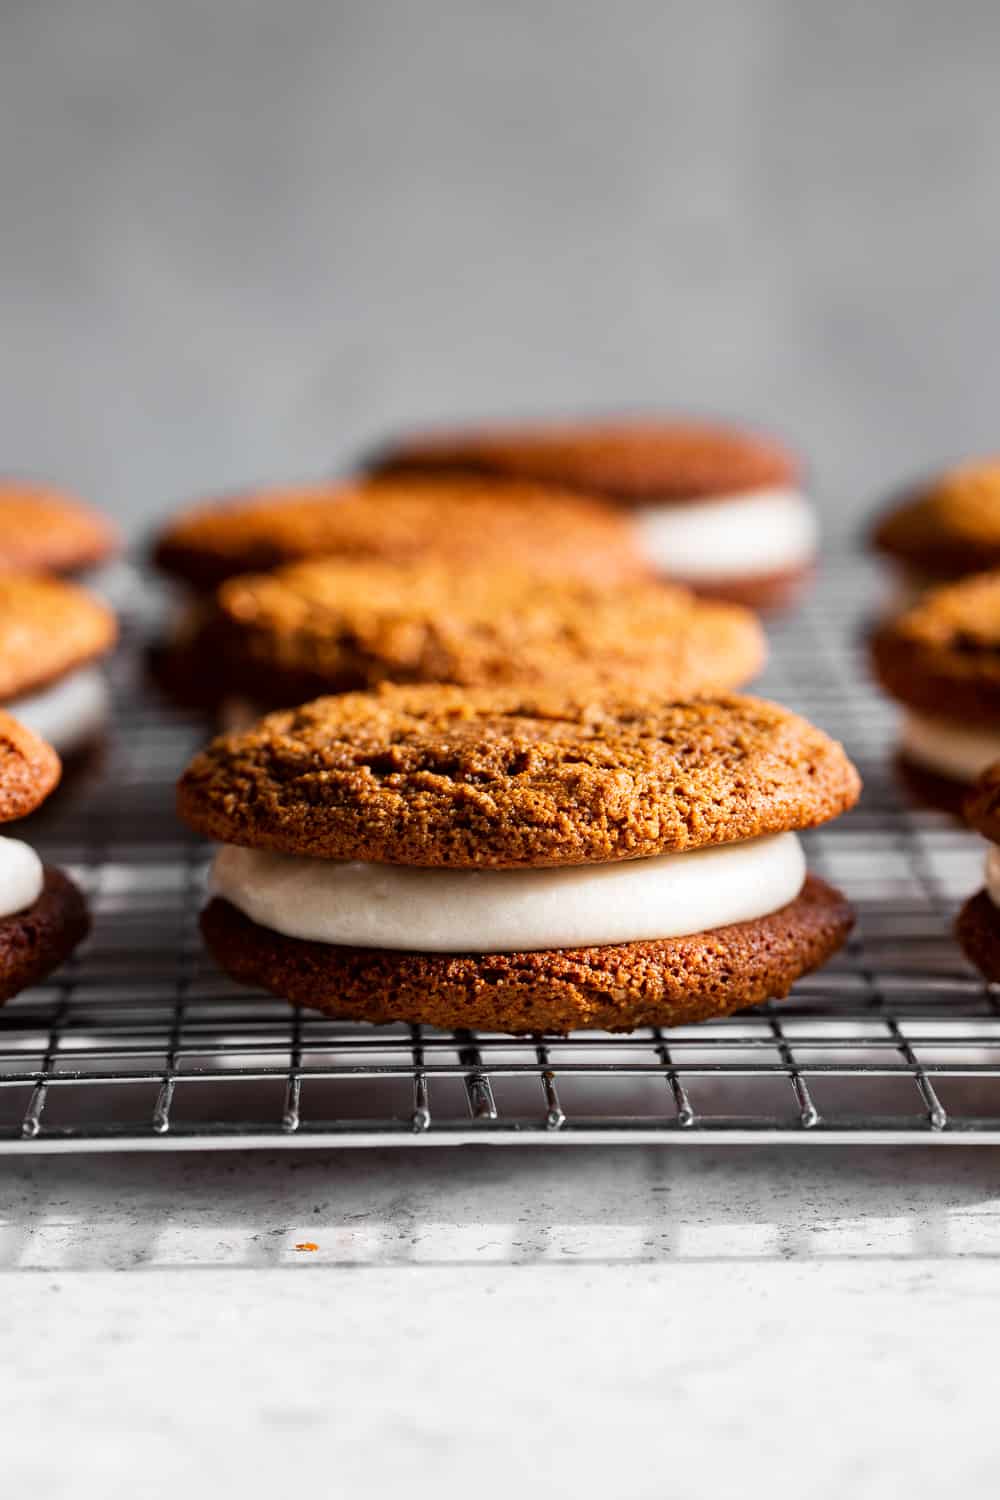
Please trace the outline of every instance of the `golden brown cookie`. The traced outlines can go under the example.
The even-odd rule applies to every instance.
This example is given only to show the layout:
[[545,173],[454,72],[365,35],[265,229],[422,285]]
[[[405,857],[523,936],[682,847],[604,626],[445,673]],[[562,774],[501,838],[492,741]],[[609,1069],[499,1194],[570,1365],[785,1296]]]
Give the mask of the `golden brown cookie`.
[[391,474],[464,472],[549,483],[600,495],[623,505],[704,499],[714,495],[796,484],[800,476],[799,462],[785,446],[773,438],[717,422],[661,417],[639,417],[555,422],[445,430],[416,435],[387,446],[373,461],[374,472]]
[[660,416],[643,416],[458,429],[420,434],[388,447],[371,462],[376,475],[477,474],[498,482],[513,478],[553,484],[616,504],[633,518],[638,549],[654,572],[684,583],[704,595],[771,611],[788,606],[808,579],[815,550],[814,526],[805,498],[799,493],[800,465],[789,449],[772,438],[724,423]]
[[221,967],[237,980],[341,1017],[380,1024],[403,1021],[448,1029],[465,1028],[513,1033],[566,1033],[574,1029],[628,1030],[641,1026],[673,1026],[724,1015],[772,997],[785,997],[796,978],[822,965],[845,941],[853,921],[850,907],[838,891],[810,876],[798,898],[775,914],[688,937],[577,949],[489,955],[435,955],[343,947],[289,938],[255,924],[225,900],[213,899],[201,917],[206,943]]
[[925,580],[945,580],[1000,567],[1000,457],[990,457],[959,464],[908,490],[877,523],[871,535],[875,548],[911,573]]
[[46,867],[44,888],[38,900],[25,911],[0,919],[0,1004],[39,982],[64,962],[89,931],[90,923],[84,898],[73,882],[59,870]]
[[53,488],[14,479],[0,479],[0,572],[25,573],[41,572],[60,573],[76,572],[105,560],[117,550],[118,541],[116,531],[107,519],[78,500]]
[[49,745],[7,713],[0,709],[0,824],[27,816],[39,806],[58,784],[61,772],[59,757]]
[[208,589],[237,574],[270,570],[286,563],[323,556],[401,562],[432,556],[460,565],[490,563],[515,566],[543,577],[579,577],[610,584],[633,581],[648,574],[624,518],[599,502],[526,482],[499,486],[474,479],[416,478],[266,491],[202,505],[185,512],[170,525],[157,544],[153,560],[162,571],[199,589]]
[[575,700],[558,692],[394,686],[373,693],[327,698],[264,719],[250,731],[219,738],[193,760],[179,784],[179,813],[196,831],[222,842],[336,859],[472,868],[564,865],[617,860],[740,840],[817,825],[854,805],[860,782],[841,747],[800,717],[761,699],[730,697],[683,703]]
[[39,689],[107,652],[116,640],[117,627],[114,615],[106,606],[74,584],[59,579],[36,576],[0,575],[0,701],[5,703]]
[[871,642],[872,661],[879,681],[890,695],[912,708],[929,715],[974,724],[1000,724],[1000,571],[970,578],[929,592],[919,603],[876,629]]
[[433,562],[398,564],[327,559],[231,580],[218,590],[215,622],[201,630],[199,676],[217,674],[220,688],[272,706],[297,704],[323,694],[375,687],[381,682],[475,685],[591,683],[676,698],[740,687],[762,667],[767,647],[757,616],[737,606],[700,602],[684,589],[643,581],[621,591],[578,580],[540,581],[535,576],[492,567],[456,568]]

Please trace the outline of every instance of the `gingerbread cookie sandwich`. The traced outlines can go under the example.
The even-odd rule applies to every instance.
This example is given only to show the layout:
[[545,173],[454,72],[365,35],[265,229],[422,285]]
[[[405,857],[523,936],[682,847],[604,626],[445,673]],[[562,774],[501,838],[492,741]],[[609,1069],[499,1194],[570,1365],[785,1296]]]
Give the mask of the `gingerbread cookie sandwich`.
[[115,617],[108,608],[78,586],[63,580],[38,576],[0,575],[0,704],[52,745],[62,758],[78,755],[101,737],[109,716],[109,696],[99,661],[115,643],[117,631]]
[[1000,567],[1000,456],[969,461],[956,465],[915,486],[902,495],[878,521],[872,535],[873,544],[897,569],[904,596],[911,602],[933,585]]
[[725,691],[743,685],[763,667],[767,645],[757,617],[744,607],[699,599],[686,590],[652,581],[635,582],[627,591],[573,579],[540,581],[536,576],[493,566],[458,567],[428,561],[406,564],[328,558],[230,580],[219,588],[215,617],[201,635],[199,680],[216,677],[216,698],[234,694],[266,707],[290,706],[324,694],[371,688],[382,682],[457,684],[471,686],[544,683],[625,687],[667,698]]
[[0,573],[75,573],[105,561],[118,550],[117,532],[106,518],[77,499],[53,488],[18,480],[0,478]]
[[980,773],[1000,758],[1000,571],[973,577],[929,591],[917,604],[876,628],[871,643],[872,662],[881,685],[904,709],[899,738],[899,765],[910,788],[923,800],[948,811],[958,811],[967,792]]
[[173,521],[158,541],[153,558],[158,567],[176,581],[203,592],[238,574],[271,570],[294,561],[325,556],[399,563],[433,556],[460,566],[488,562],[515,566],[545,578],[574,577],[609,583],[629,582],[648,574],[626,523],[617,511],[598,502],[528,482],[514,482],[498,487],[474,478],[448,477],[437,480],[415,478],[372,483],[329,484],[297,489],[271,490],[197,506]]
[[807,872],[797,833],[835,817],[854,805],[860,781],[840,746],[805,721],[772,703],[738,696],[662,705],[621,699],[599,705],[544,691],[395,686],[327,699],[266,718],[248,732],[220,738],[194,759],[179,784],[179,813],[193,829],[221,844],[202,926],[207,945],[225,970],[243,982],[345,1018],[524,1033],[672,1025],[721,1015],[787,992],[798,977],[824,963],[844,943],[853,918],[841,894]]
[[611,501],[632,519],[638,544],[648,563],[659,573],[687,584],[701,592],[763,608],[780,607],[791,599],[812,565],[818,534],[814,513],[801,490],[801,468],[795,456],[777,440],[723,424],[670,418],[648,417],[464,429],[420,435],[390,446],[375,458],[375,472],[391,474],[465,472],[554,483]]
[[[0,1003],[42,980],[68,957],[90,928],[84,899],[71,880],[57,869],[44,867],[33,848],[19,840],[0,837]],[[0,822],[5,823],[32,813],[56,786],[60,775],[60,762],[53,749],[9,715],[0,710]]]

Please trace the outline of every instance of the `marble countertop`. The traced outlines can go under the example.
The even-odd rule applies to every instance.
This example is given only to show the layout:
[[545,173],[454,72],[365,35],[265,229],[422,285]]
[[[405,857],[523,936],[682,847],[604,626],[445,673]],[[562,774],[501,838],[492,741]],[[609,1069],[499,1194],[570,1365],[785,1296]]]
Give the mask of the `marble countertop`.
[[440,1150],[50,1157],[0,1160],[0,1337],[6,1373],[4,1469],[10,1492],[49,1497],[303,1492],[507,1495],[511,1493],[746,1496],[777,1492],[856,1500],[948,1488],[966,1495],[994,1494],[993,1326],[1000,1237],[1000,1167],[990,1148],[794,1148],[457,1148]]

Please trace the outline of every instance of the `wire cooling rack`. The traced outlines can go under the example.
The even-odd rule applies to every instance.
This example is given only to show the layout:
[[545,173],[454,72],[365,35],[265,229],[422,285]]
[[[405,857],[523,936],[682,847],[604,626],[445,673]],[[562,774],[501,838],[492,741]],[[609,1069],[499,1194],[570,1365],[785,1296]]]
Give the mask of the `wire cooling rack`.
[[145,624],[134,621],[112,670],[118,711],[115,733],[101,765],[84,768],[24,830],[49,861],[68,867],[88,891],[96,924],[92,939],[54,981],[0,1008],[0,1151],[460,1143],[1000,1141],[1000,998],[967,965],[949,935],[956,904],[981,883],[982,845],[943,816],[911,809],[894,781],[889,760],[893,713],[866,681],[860,634],[875,584],[863,562],[845,556],[830,562],[801,611],[771,628],[773,662],[760,687],[844,740],[866,779],[864,798],[854,813],[806,837],[811,868],[849,891],[860,918],[851,944],[825,970],[800,982],[790,998],[720,1022],[672,1030],[530,1038],[340,1023],[230,984],[201,950],[196,927],[208,852],[174,820],[172,783],[205,732],[199,722],[169,712],[144,680],[140,647]]

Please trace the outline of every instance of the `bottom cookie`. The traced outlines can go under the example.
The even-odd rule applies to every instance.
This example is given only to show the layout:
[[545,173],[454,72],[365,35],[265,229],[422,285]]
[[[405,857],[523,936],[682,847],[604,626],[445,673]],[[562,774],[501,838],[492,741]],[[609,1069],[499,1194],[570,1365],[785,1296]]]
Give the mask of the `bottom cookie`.
[[969,899],[961,909],[955,923],[955,936],[964,953],[986,978],[992,981],[1000,981],[1000,911],[991,900],[987,891],[983,889]]
[[89,932],[90,922],[84,897],[74,883],[59,870],[46,866],[43,890],[37,901],[26,910],[0,920],[0,1003],[39,982],[60,965]]
[[822,965],[845,942],[853,922],[852,910],[839,891],[810,876],[796,900],[769,916],[687,937],[572,950],[482,955],[409,953],[335,946],[289,938],[255,924],[224,899],[214,899],[201,915],[205,943],[224,970],[237,980],[341,1018],[381,1024],[397,1022],[420,1023],[447,1030],[464,1028],[511,1033],[565,1033],[583,1028],[622,1032],[642,1026],[673,1026],[721,1016],[771,998],[784,998],[796,978]]

